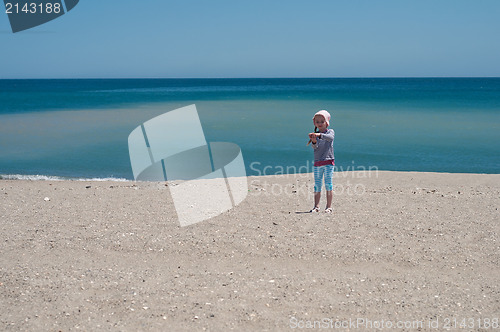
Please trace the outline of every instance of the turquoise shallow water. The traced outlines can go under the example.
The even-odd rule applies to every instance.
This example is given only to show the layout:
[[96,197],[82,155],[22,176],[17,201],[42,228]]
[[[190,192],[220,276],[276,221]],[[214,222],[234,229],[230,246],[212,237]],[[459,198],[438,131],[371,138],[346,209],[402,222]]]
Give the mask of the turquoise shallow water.
[[[307,133],[313,130],[311,117],[317,110],[326,109],[332,113],[331,127],[336,131],[335,148],[336,164],[339,169],[360,169],[370,167],[386,170],[485,173],[500,173],[500,78],[475,78],[409,79],[197,79],[91,80],[0,80],[0,175],[36,175],[78,178],[115,178],[132,179],[127,140],[129,133],[140,124],[155,116],[182,106],[196,104],[207,141],[234,142],[241,147],[248,175],[259,175],[311,170],[312,149],[307,146]],[[179,139],[189,139],[189,123],[178,123],[186,129],[186,136]]]

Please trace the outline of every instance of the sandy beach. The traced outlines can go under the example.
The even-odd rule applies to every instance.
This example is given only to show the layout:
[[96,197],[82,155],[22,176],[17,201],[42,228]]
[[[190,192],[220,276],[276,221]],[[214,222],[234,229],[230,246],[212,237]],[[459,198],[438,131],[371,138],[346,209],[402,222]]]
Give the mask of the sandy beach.
[[381,171],[367,175],[362,172],[338,172],[335,177],[334,214],[307,213],[312,207],[312,174],[248,177],[248,197],[237,207],[209,220],[185,227],[179,226],[169,189],[164,183],[142,182],[57,181],[0,180],[1,241],[0,246],[0,330],[5,331],[203,331],[284,331],[312,327],[349,331],[382,329],[404,331],[457,329],[465,319],[465,331],[499,330],[500,306],[500,175],[397,172]]

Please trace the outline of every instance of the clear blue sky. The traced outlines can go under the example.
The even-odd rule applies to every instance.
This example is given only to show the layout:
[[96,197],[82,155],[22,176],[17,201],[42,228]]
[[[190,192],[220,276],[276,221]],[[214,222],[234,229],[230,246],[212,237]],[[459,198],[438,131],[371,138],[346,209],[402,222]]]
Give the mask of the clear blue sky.
[[82,0],[73,10],[59,18],[36,28],[12,34],[5,11],[0,12],[0,78],[96,78],[175,77],[359,77],[500,76],[500,0],[311,0],[307,1],[247,0],[184,0],[180,1],[160,0],[133,1],[129,0]]

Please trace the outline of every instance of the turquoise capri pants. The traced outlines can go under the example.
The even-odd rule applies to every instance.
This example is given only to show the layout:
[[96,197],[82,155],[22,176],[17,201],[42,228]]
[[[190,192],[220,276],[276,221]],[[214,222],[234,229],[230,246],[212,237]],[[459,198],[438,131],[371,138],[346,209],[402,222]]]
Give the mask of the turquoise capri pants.
[[325,186],[326,191],[332,191],[333,189],[333,177],[334,165],[325,165],[321,166],[314,166],[314,181],[315,183],[314,188],[314,192],[321,192],[322,188],[322,182],[324,176],[324,180]]

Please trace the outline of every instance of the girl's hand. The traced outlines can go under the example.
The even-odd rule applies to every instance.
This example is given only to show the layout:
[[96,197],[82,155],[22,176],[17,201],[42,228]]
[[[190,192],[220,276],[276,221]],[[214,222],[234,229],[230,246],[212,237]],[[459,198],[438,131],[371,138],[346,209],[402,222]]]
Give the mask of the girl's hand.
[[318,138],[320,134],[318,133],[309,133],[309,137],[313,143],[316,143],[317,136]]

